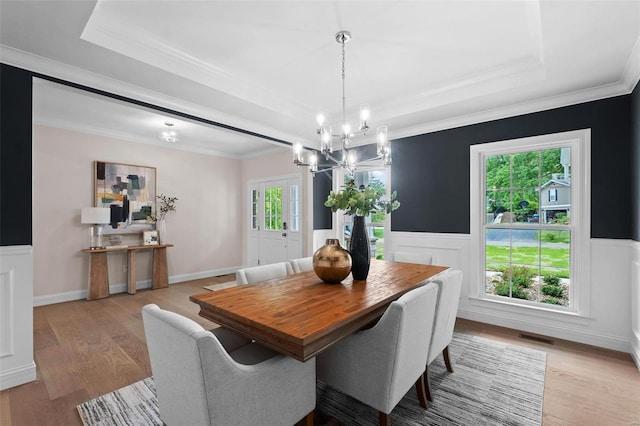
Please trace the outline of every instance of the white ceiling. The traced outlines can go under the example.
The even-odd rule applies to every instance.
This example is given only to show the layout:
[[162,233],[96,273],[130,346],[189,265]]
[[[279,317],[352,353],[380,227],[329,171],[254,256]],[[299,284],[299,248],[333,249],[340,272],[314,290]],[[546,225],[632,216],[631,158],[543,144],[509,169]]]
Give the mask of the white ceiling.
[[[631,92],[640,77],[640,1],[138,1],[0,1],[0,53],[4,62],[285,141],[302,138],[308,146],[316,146],[315,114],[322,112],[335,122],[341,115],[341,51],[333,36],[340,30],[350,30],[354,38],[346,45],[346,114],[355,118],[360,103],[372,104],[371,126],[389,125],[391,139]],[[111,135],[138,142],[161,143],[156,137],[163,123],[170,118],[181,135],[177,148],[240,158],[278,149],[279,144],[267,140],[153,112],[40,81],[35,90],[35,122]]]

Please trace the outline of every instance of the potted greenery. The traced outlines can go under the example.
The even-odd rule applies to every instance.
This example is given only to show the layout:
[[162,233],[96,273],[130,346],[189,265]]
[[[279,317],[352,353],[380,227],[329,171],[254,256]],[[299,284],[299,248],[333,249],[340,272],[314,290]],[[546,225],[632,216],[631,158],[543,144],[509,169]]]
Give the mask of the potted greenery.
[[396,200],[397,194],[394,190],[389,200],[385,200],[385,188],[381,185],[371,185],[362,189],[357,188],[354,178],[347,178],[343,190],[337,192],[331,191],[324,205],[334,212],[341,211],[345,214],[353,216],[354,223],[349,245],[349,249],[352,259],[352,274],[354,280],[366,280],[370,264],[370,246],[365,226],[365,217],[372,213],[390,213],[400,207],[400,202]]
[[160,200],[160,208],[156,212],[151,214],[147,217],[147,221],[151,222],[156,224],[156,229],[158,230],[158,234],[159,240],[161,244],[166,244],[166,226],[165,217],[168,213],[172,211],[176,211],[176,202],[178,199],[177,197],[167,196],[161,194],[156,197]]

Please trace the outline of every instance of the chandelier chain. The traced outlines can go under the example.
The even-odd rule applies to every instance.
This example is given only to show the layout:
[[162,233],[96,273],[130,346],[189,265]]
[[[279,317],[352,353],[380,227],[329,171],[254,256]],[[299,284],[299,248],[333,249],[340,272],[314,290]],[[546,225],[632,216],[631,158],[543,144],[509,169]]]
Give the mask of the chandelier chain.
[[346,102],[345,79],[345,46],[346,42],[344,39],[341,41],[342,47],[342,94],[343,92],[342,101],[342,120],[344,126],[346,123]]

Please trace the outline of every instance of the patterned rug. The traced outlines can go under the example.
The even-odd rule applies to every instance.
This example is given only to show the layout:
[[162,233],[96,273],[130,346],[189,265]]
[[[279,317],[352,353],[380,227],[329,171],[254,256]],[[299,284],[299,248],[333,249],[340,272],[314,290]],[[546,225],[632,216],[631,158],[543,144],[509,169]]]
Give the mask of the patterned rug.
[[[544,352],[464,334],[456,333],[449,349],[455,373],[448,373],[440,356],[430,365],[429,374],[434,400],[426,411],[420,407],[413,387],[391,413],[393,425],[541,425],[546,356]],[[148,378],[77,406],[80,417],[86,426],[163,425],[158,416],[158,409],[153,378]],[[373,409],[318,382],[317,403],[315,425],[351,425],[374,426],[378,424],[378,413]]]

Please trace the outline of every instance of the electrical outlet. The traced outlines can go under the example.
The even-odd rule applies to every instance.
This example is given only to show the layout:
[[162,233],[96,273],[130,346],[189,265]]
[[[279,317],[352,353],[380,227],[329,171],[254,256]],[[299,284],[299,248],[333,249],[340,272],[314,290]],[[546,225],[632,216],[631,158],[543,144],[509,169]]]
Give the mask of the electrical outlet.
[[127,271],[127,264],[123,264],[123,272],[126,273]]

